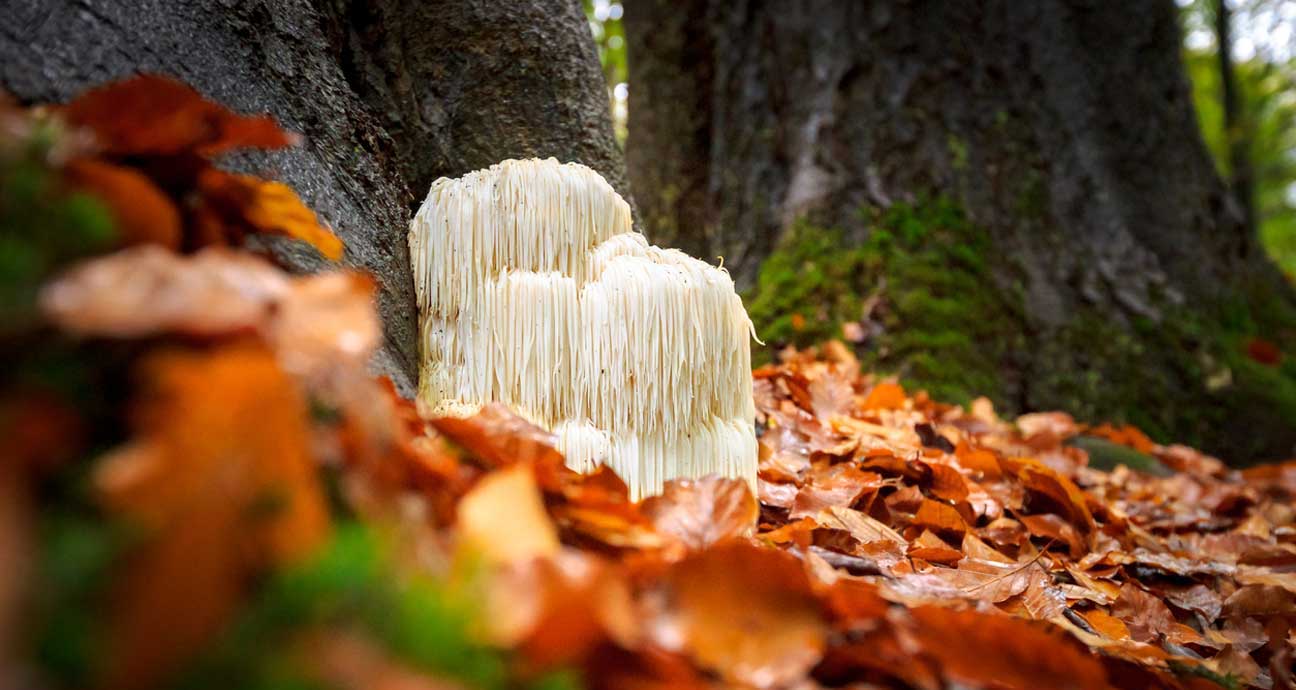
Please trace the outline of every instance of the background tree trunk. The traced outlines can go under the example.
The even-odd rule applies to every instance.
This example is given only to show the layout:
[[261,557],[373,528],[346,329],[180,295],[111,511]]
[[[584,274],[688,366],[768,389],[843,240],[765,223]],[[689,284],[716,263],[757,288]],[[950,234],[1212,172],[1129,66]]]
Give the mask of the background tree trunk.
[[1257,226],[1253,168],[1250,158],[1251,143],[1249,118],[1243,111],[1243,101],[1232,56],[1232,23],[1228,0],[1216,0],[1214,17],[1223,117],[1224,139],[1228,147],[1229,175],[1228,185],[1243,215],[1244,232],[1255,234]]
[[[96,84],[144,71],[172,75],[240,111],[271,113],[288,129],[306,135],[304,147],[280,152],[243,154],[229,161],[232,167],[255,170],[289,183],[347,241],[346,263],[371,270],[380,282],[380,310],[387,340],[374,365],[408,393],[417,368],[416,313],[405,238],[408,219],[435,177],[459,175],[504,159],[537,156],[586,163],[626,194],[622,160],[612,132],[607,95],[590,31],[578,0],[314,0],[152,0],[0,0],[0,87],[25,102],[60,102]],[[295,270],[317,270],[323,263],[311,251],[293,243],[274,242],[275,253]]]
[[[646,233],[704,256],[721,254],[742,288],[755,285],[761,261],[781,245],[799,218],[844,231],[847,246],[863,247],[885,211],[946,199],[987,237],[977,263],[990,267],[985,280],[952,258],[942,270],[976,276],[965,290],[983,305],[993,291],[994,315],[1003,327],[973,334],[966,362],[988,361],[997,389],[985,391],[1010,412],[1062,407],[1089,419],[1128,418],[1163,438],[1200,442],[1233,458],[1290,455],[1296,442],[1296,397],[1275,401],[1251,362],[1225,362],[1241,349],[1235,341],[1221,351],[1197,325],[1240,301],[1249,320],[1272,298],[1288,314],[1290,294],[1254,243],[1201,143],[1180,58],[1180,35],[1173,0],[1103,3],[1073,0],[958,2],[935,0],[869,2],[721,0],[627,0],[625,14],[630,79],[628,162]],[[959,358],[946,339],[913,340],[898,350],[896,340],[918,326],[890,319],[886,337],[862,344],[871,359],[924,382],[959,374],[923,372],[917,358]],[[960,319],[958,296],[892,273],[884,290],[858,285],[914,317],[915,294],[944,306],[927,321]],[[1268,338],[1281,338],[1283,326],[1255,326]]]

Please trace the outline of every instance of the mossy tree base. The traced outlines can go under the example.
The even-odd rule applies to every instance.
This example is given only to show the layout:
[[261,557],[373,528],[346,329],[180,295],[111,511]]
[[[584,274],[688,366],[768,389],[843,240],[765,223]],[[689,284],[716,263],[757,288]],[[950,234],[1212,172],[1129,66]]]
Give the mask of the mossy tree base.
[[1094,306],[1075,310],[1057,327],[1038,327],[1025,312],[1019,267],[998,250],[987,232],[970,221],[956,203],[943,197],[864,212],[871,230],[863,244],[851,244],[841,232],[802,221],[765,263],[746,301],[760,336],[769,344],[764,359],[783,344],[806,346],[851,333],[864,366],[897,375],[910,387],[926,388],[937,399],[964,404],[983,394],[1007,414],[1048,409],[1065,409],[1085,421],[1135,424],[1159,441],[1195,444],[1236,463],[1291,456],[1296,440],[1296,358],[1263,363],[1248,354],[1248,345],[1258,339],[1273,343],[1280,351],[1296,352],[1296,311],[1279,295],[1253,294],[1192,310],[1168,303],[1154,305],[1159,318],[1133,317]]

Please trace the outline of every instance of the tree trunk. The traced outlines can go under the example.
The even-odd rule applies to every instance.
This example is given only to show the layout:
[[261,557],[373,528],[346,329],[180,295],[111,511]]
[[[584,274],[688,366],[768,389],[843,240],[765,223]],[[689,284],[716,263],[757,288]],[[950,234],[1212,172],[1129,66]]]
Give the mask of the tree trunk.
[[[864,299],[867,360],[926,384],[960,374],[934,372],[934,359],[989,366],[995,402],[1013,412],[1061,406],[1089,419],[1128,418],[1164,437],[1199,442],[1237,459],[1292,452],[1296,440],[1296,384],[1282,389],[1292,400],[1273,401],[1253,378],[1279,374],[1234,357],[1243,347],[1189,327],[1241,299],[1268,339],[1288,336],[1291,297],[1246,231],[1200,140],[1180,56],[1180,37],[1173,0],[1103,3],[1070,0],[958,2],[935,0],[869,2],[720,0],[628,0],[624,18],[630,71],[628,168],[646,233],[704,256],[720,254],[742,288],[756,286],[762,259],[791,242],[799,220],[842,230],[846,245],[835,261],[881,249],[873,230],[934,204],[952,205],[986,240],[978,258],[951,246],[940,274],[922,281],[903,269],[897,249],[883,253],[882,282],[839,287],[880,296],[890,311]],[[903,256],[930,258],[939,242],[916,239]],[[1276,300],[1272,318],[1256,315],[1257,293]],[[966,298],[989,312],[968,317],[958,300]],[[939,331],[966,320],[974,335]],[[804,264],[793,271],[818,277],[822,268]],[[943,337],[918,338],[923,328]]]
[[[460,175],[507,158],[552,157],[591,165],[625,195],[624,167],[611,128],[608,99],[590,32],[578,0],[426,0],[151,0],[0,0],[0,87],[27,102],[60,102],[96,84],[144,71],[172,75],[237,110],[270,113],[288,129],[305,135],[305,146],[281,152],[243,154],[228,162],[234,167],[266,173],[291,185],[348,243],[344,263],[369,269],[378,278],[386,344],[374,363],[408,394],[417,369],[416,311],[405,237],[410,215],[436,177]],[[320,269],[322,261],[298,245],[275,242],[275,253],[296,270]]]
[[1250,129],[1243,107],[1243,103],[1232,58],[1231,15],[1227,0],[1217,0],[1214,18],[1223,116],[1224,138],[1228,148],[1229,172],[1228,183],[1234,198],[1243,215],[1244,231],[1253,235],[1257,229],[1253,170],[1250,159]]

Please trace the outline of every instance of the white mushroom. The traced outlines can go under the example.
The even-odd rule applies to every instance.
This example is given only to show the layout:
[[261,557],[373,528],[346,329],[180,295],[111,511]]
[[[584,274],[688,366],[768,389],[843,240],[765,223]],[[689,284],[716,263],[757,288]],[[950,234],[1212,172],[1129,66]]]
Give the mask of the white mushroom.
[[658,492],[666,479],[717,473],[755,483],[756,463],[750,360],[751,324],[727,272],[674,250],[653,246],[631,228],[630,207],[599,174],[583,165],[536,160],[509,160],[457,179],[437,179],[410,226],[409,239],[422,331],[419,403],[431,415],[468,415],[492,400],[506,403],[532,421],[553,431],[570,467],[584,472],[604,461],[626,481],[634,498]]

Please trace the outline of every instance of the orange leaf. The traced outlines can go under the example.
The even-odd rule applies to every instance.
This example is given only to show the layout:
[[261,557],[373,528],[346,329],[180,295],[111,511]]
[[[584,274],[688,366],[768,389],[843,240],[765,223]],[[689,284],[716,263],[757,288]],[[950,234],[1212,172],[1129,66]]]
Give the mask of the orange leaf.
[[903,407],[906,401],[906,397],[903,388],[897,384],[889,382],[883,382],[876,385],[870,390],[861,407],[866,410],[899,409]]
[[977,474],[983,478],[989,480],[997,479],[1002,476],[1002,469],[995,455],[992,451],[981,449],[975,449],[965,441],[961,441],[956,446],[955,455],[959,464],[963,467]]
[[913,520],[913,524],[941,533],[949,535],[955,535],[961,539],[968,529],[967,523],[955,508],[946,504],[929,499],[923,499]]
[[272,353],[260,345],[235,344],[213,352],[169,351],[149,357],[143,365],[146,395],[136,411],[141,437],[106,457],[97,469],[96,484],[109,510],[140,527],[144,538],[125,565],[111,616],[110,686],[140,686],[175,667],[218,632],[242,598],[246,581],[269,566],[302,558],[320,545],[328,533],[328,513],[310,450],[307,405],[295,382],[280,370]]
[[307,208],[294,191],[283,183],[207,168],[199,174],[197,185],[204,209],[213,213],[236,234],[248,231],[286,236],[301,240],[313,246],[326,258],[337,262],[342,258],[344,246],[341,240],[319,222],[314,212]]
[[1115,640],[1126,640],[1131,639],[1130,633],[1124,622],[1100,609],[1094,609],[1081,614],[1094,630],[1105,636]]
[[676,537],[690,548],[703,548],[727,538],[748,536],[755,531],[759,508],[745,481],[709,476],[699,479],[677,479],[666,482],[661,495],[650,497],[642,503],[642,510],[654,523],[658,531]]
[[181,225],[179,213],[174,204],[148,177],[133,169],[86,158],[70,161],[64,169],[65,177],[72,188],[93,195],[107,206],[113,217],[118,242],[122,245],[157,244],[172,250],[179,250],[181,243]]
[[270,117],[237,115],[220,105],[205,99],[191,87],[167,77],[155,75],[141,75],[125,80],[105,85],[86,92],[66,106],[64,111],[71,124],[91,129],[97,136],[100,146],[110,155],[171,155],[189,152],[211,154],[239,147],[279,148],[295,143],[295,137],[283,132]]
[[800,562],[787,553],[732,540],[698,553],[676,564],[665,576],[668,606],[657,615],[650,628],[661,646],[685,652],[700,665],[716,672],[728,682],[758,686],[784,685],[802,677],[819,660],[826,642],[828,627],[810,590],[809,581]]
[[925,560],[933,563],[950,564],[958,562],[963,556],[962,552],[946,543],[930,531],[925,530],[910,545],[906,554],[911,557]]
[[911,614],[916,623],[915,640],[924,652],[939,663],[947,678],[972,687],[990,687],[1029,690],[1046,687],[1096,690],[1109,687],[1103,667],[1086,649],[1055,626],[1027,621],[1002,615],[990,615],[931,606],[920,606],[912,609]]
[[554,435],[528,422],[515,414],[502,404],[493,403],[482,407],[474,416],[468,418],[444,417],[432,420],[432,425],[440,432],[481,460],[488,467],[505,467],[518,462],[532,463],[538,466],[562,466],[563,458],[554,448]]
[[557,553],[559,544],[555,528],[544,508],[531,466],[516,464],[508,468],[487,475],[459,502],[457,521],[461,544],[490,564],[502,564],[552,556]]

